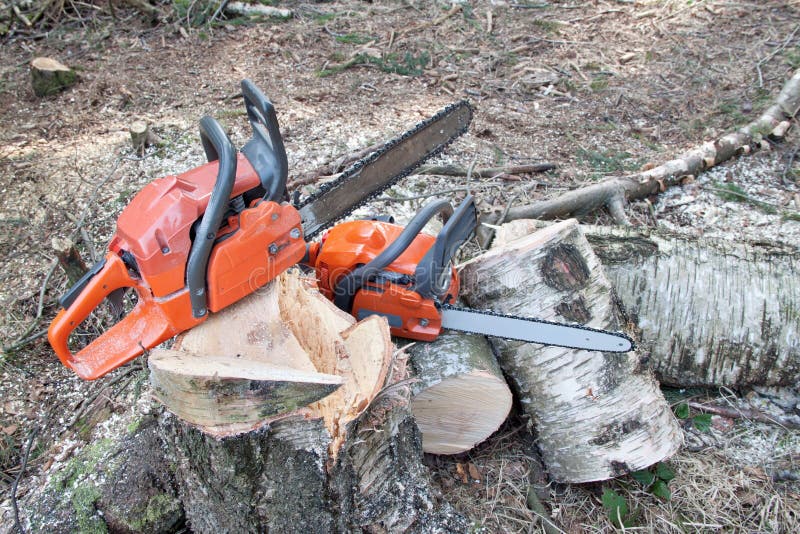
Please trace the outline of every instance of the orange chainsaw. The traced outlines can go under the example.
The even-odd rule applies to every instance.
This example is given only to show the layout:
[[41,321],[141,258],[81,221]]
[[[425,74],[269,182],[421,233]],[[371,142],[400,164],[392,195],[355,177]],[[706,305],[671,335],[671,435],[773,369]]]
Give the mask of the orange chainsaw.
[[[303,261],[315,269],[320,290],[341,309],[360,319],[376,314],[386,317],[394,336],[432,342],[443,328],[548,345],[607,352],[627,352],[633,349],[632,341],[625,334],[605,331],[578,325],[566,325],[538,319],[505,315],[489,311],[468,309],[454,306],[459,290],[459,279],[451,263],[457,251],[473,235],[477,225],[477,212],[472,197],[468,196],[454,212],[450,203],[444,200],[434,200],[418,212],[406,227],[393,224],[391,220],[359,220],[338,224],[325,233],[320,243],[310,244],[308,257]],[[421,233],[428,220],[440,213],[448,217],[442,229],[436,237]]]
[[[62,308],[49,327],[48,340],[61,361],[84,379],[96,379],[173,336],[204,321],[210,312],[217,312],[258,289],[304,257],[308,240],[399,180],[466,131],[472,116],[472,108],[464,101],[449,106],[356,163],[318,191],[293,205],[286,200],[287,159],[273,104],[248,80],[242,81],[242,94],[253,135],[239,154],[216,120],[204,116],[200,122],[200,136],[208,163],[179,175],[157,179],[143,188],[120,214],[106,257],[94,266],[61,299]],[[132,288],[139,299],[134,308],[93,341],[73,354],[69,337],[107,297],[117,295],[126,288]]]

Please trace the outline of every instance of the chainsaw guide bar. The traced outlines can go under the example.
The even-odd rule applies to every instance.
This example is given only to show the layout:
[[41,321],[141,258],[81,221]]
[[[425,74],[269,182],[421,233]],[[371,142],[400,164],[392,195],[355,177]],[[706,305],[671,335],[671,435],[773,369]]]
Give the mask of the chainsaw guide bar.
[[439,153],[457,138],[467,131],[473,115],[473,109],[467,101],[461,101],[450,105],[398,137],[387,142],[379,149],[353,164],[336,179],[324,184],[316,191],[296,205],[300,213],[305,237],[308,240],[348,215],[418,168],[423,162]]
[[633,341],[624,333],[607,331],[576,324],[563,324],[540,319],[501,314],[490,310],[475,310],[446,304],[441,306],[442,327],[458,331],[551,346],[557,346],[571,349],[618,353],[628,352],[634,349]]

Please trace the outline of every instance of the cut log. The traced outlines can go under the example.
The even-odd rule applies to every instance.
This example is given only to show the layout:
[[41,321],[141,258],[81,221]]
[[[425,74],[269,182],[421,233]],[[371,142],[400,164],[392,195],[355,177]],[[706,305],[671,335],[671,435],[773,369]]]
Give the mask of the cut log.
[[[295,273],[284,273],[272,284],[215,315],[180,338],[173,349],[203,362],[205,376],[226,357],[231,366],[244,360],[273,381],[280,374],[284,384],[312,384],[318,388],[332,375],[342,384],[333,393],[307,406],[274,416],[269,414],[258,424],[238,424],[223,413],[223,419],[199,428],[173,416],[161,418],[161,430],[190,528],[196,532],[243,532],[464,531],[467,523],[445,503],[437,503],[423,467],[420,435],[408,408],[408,392],[401,385],[382,389],[391,366],[393,380],[405,380],[406,374],[401,360],[393,360],[387,320],[376,315],[356,324]],[[229,375],[219,371],[215,380],[183,381],[198,391],[185,399],[210,406],[217,400],[231,406],[259,393],[251,377],[215,400],[203,400],[201,392]],[[173,354],[162,352],[151,359],[151,379],[157,388],[163,362]],[[241,380],[246,374],[241,364],[235,375]],[[185,369],[184,363],[172,367]]]
[[234,1],[236,2],[229,2],[224,6],[224,11],[230,14],[251,17],[264,17],[271,18],[290,19],[293,15],[292,9],[282,8],[256,3],[252,4]]
[[412,398],[411,409],[422,434],[422,445],[425,452],[435,454],[458,454],[469,450],[495,432],[506,419],[512,404],[512,395],[492,352],[491,346],[484,336],[449,333],[444,333],[433,342],[415,344],[408,349],[410,362],[418,380],[412,387]]
[[[800,265],[800,251],[795,247],[770,242],[748,243],[696,237],[655,230],[585,226],[583,230],[641,335],[640,347],[662,383],[678,386],[708,386],[795,385],[800,379],[800,286],[797,282]],[[533,231],[544,223],[521,219],[502,226],[497,235],[498,243],[508,243]]]
[[65,90],[75,84],[77,80],[76,72],[54,59],[45,57],[38,57],[31,61],[30,68],[33,91],[39,97],[49,96]]
[[[497,350],[500,365],[512,382],[524,410],[534,421],[544,462],[552,478],[564,482],[587,482],[605,479],[641,469],[664,459],[676,452],[682,441],[681,431],[651,372],[641,364],[637,352],[622,354],[565,349],[491,338]],[[601,265],[574,219],[548,227],[469,261],[461,271],[462,295],[472,307],[490,308],[499,312],[618,331],[626,325]]]
[[157,398],[174,413],[186,421],[209,429],[222,425],[243,425],[247,429],[277,415],[291,412],[324,398],[342,385],[343,379],[338,376],[305,371],[234,357],[214,355],[200,355],[165,349],[155,349],[148,360],[150,371],[150,381]]

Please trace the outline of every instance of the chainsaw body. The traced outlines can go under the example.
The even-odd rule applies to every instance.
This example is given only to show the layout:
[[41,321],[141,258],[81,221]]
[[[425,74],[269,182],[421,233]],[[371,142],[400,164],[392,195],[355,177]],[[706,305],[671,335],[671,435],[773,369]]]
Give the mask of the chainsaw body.
[[[253,139],[238,154],[218,123],[207,116],[201,122],[201,138],[209,163],[177,176],[166,176],[145,186],[122,212],[105,258],[88,272],[62,299],[63,308],[49,327],[48,338],[60,360],[84,379],[95,379],[171,337],[204,321],[210,312],[218,311],[258,289],[302,258],[306,250],[299,212],[283,201],[287,171],[285,152],[272,105],[249,81],[241,85],[249,117],[254,129]],[[139,300],[132,310],[83,349],[73,355],[68,346],[69,336],[109,295],[122,288],[133,288]]]
[[[473,232],[476,224],[474,203],[469,197],[454,214],[451,205],[444,201],[435,202],[425,208],[405,227],[388,222],[373,220],[352,221],[340,224],[328,231],[319,245],[312,245],[310,249],[310,263],[315,267],[320,291],[338,306],[360,320],[370,315],[377,314],[386,317],[393,336],[432,342],[443,329],[439,304],[454,301],[459,291],[458,275],[450,263],[454,253]],[[443,211],[452,215],[437,237],[419,232],[433,215]]]

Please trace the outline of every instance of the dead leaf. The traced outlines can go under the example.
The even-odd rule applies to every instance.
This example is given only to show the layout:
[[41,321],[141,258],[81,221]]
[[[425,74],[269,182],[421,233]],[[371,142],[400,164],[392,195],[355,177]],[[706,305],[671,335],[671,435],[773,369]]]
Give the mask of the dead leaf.
[[470,477],[474,480],[480,482],[481,480],[481,474],[478,468],[472,463],[468,463],[467,465]]
[[10,436],[14,434],[17,430],[19,425],[15,424],[11,424],[13,425],[9,425],[2,428],[2,432],[7,435]]
[[460,463],[456,463],[456,474],[460,477],[462,482],[465,484],[469,483],[468,482],[468,478],[467,471],[465,468],[464,464]]

